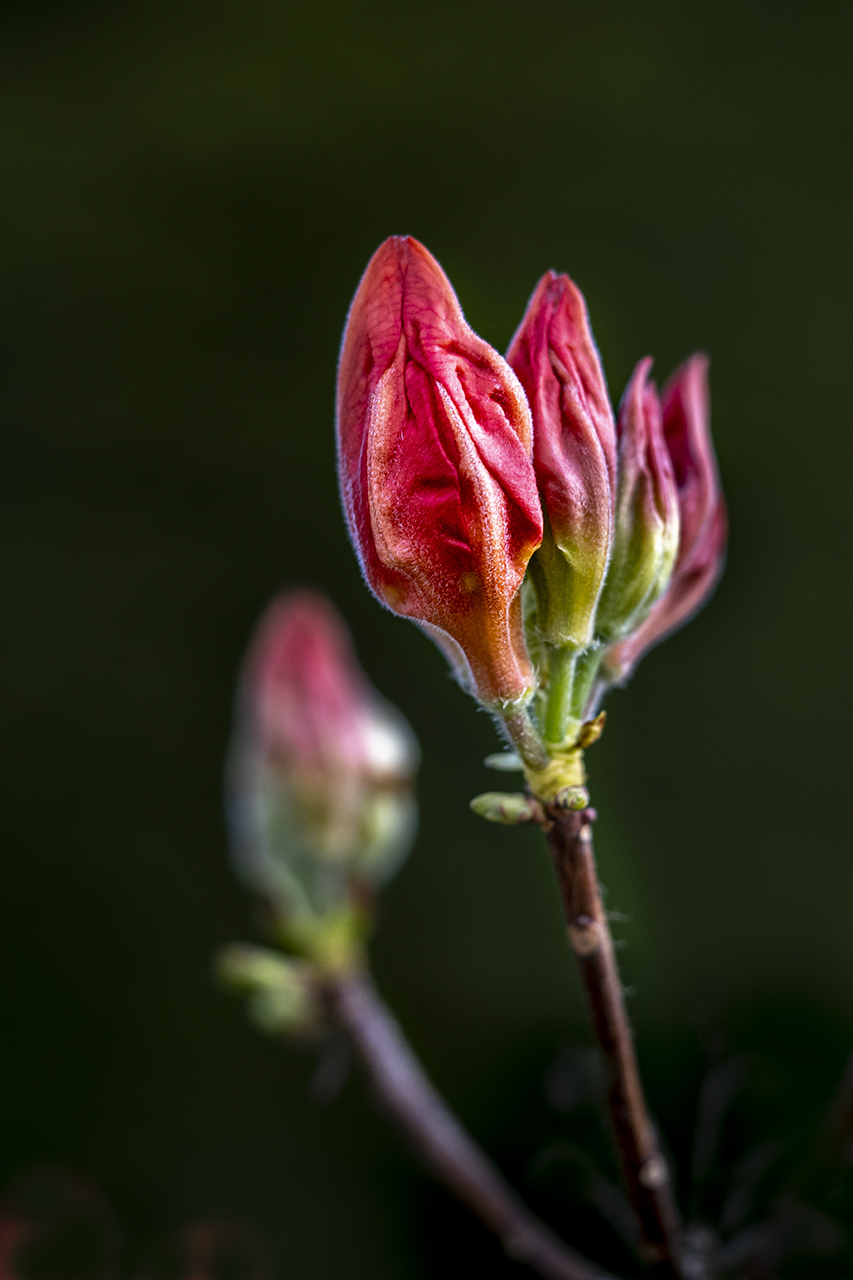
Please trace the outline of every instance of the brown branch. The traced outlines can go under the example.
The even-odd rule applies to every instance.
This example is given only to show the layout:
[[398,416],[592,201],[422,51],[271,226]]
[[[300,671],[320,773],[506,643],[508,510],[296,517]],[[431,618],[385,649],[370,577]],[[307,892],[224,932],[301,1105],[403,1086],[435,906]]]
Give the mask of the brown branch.
[[614,1280],[610,1275],[569,1248],[529,1210],[443,1100],[427,1076],[390,1011],[386,1008],[367,974],[346,975],[329,981],[326,1000],[336,1020],[346,1029],[384,1105],[402,1127],[412,1145],[438,1179],[497,1235],[507,1255],[528,1265],[550,1280]]
[[658,1263],[661,1274],[677,1277],[680,1273],[678,1242],[679,1222],[668,1171],[644,1098],[610,931],[602,904],[592,844],[591,822],[595,815],[593,810],[569,811],[551,807],[544,829],[559,883],[569,935],[587,997],[594,1030],[608,1070],[608,1109],[625,1188],[639,1219],[647,1261]]

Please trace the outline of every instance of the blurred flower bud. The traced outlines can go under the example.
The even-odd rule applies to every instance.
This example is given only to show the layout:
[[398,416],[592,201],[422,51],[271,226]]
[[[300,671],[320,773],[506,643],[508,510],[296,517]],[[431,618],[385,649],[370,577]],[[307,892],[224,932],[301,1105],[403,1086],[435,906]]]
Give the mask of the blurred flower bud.
[[615,429],[602,368],[589,325],[584,298],[569,277],[549,272],[539,281],[507,356],[528,396],[534,423],[534,464],[545,514],[545,536],[529,567],[537,603],[536,627],[541,638],[552,646],[583,650],[593,642],[595,613],[609,559],[612,539],[612,510],[616,465]]
[[350,530],[365,578],[377,597],[393,611],[418,621],[440,643],[462,681],[483,703],[499,711],[528,698],[534,680],[523,640],[519,590],[530,556],[542,538],[542,515],[531,458],[531,418],[523,390],[506,361],[468,327],[455,294],[441,268],[422,245],[410,237],[392,237],[381,246],[369,264],[351,306],[340,358],[337,409],[340,485]]
[[409,850],[417,818],[411,784],[418,757],[417,743],[403,717],[374,691],[357,664],[346,628],[331,604],[318,594],[300,590],[276,599],[264,615],[246,658],[240,682],[237,719],[228,773],[235,864],[243,879],[269,902],[289,941],[313,954],[317,947],[345,949],[355,920],[368,904],[373,890],[393,873]]
[[292,958],[273,950],[249,944],[231,944],[223,949],[216,958],[215,972],[222,985],[236,993],[248,995],[248,1015],[257,1028],[269,1034],[279,1034],[309,1029],[320,1020],[320,1012],[315,993],[315,969],[310,963]]
[[633,632],[642,623],[669,583],[679,541],[679,508],[672,463],[664,439],[659,398],[655,386],[647,381],[652,362],[648,357],[638,363],[621,402],[618,423],[618,475],[613,552],[599,606],[597,622],[598,635],[606,642],[613,642]]
[[674,569],[667,589],[640,627],[606,653],[603,672],[612,684],[625,681],[645,652],[681,626],[707,602],[721,574],[724,563],[727,534],[726,513],[710,431],[710,414],[706,356],[697,354],[689,358],[671,377],[662,391],[663,430],[674,473],[680,514],[680,535]]

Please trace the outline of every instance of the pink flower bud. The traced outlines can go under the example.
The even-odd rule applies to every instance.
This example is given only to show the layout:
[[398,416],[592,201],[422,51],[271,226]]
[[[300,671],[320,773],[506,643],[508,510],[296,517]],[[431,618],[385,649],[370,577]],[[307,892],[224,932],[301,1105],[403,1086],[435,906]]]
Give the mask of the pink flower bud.
[[287,772],[317,773],[406,774],[412,766],[406,744],[384,728],[384,716],[378,714],[378,697],[358,665],[347,629],[334,607],[323,595],[309,591],[294,591],[275,600],[264,614],[245,661],[242,689],[245,713],[251,721],[258,749]]
[[299,590],[275,600],[264,615],[244,663],[239,690],[238,719],[229,772],[238,869],[252,885],[281,906],[285,915],[322,916],[346,899],[353,876],[373,883],[386,877],[406,850],[413,827],[413,803],[409,786],[417,761],[417,746],[405,720],[375,692],[358,666],[345,625],[330,603],[318,594]]
[[668,586],[679,543],[679,504],[673,467],[663,433],[661,406],[655,385],[647,380],[653,360],[646,358],[638,363],[621,401],[618,423],[618,478],[612,555],[597,615],[598,636],[607,643],[621,639],[637,630]]
[[546,518],[545,539],[531,563],[531,577],[537,595],[539,635],[549,644],[583,650],[593,641],[595,613],[609,558],[613,533],[612,516],[616,466],[615,426],[602,368],[589,325],[584,298],[569,277],[549,272],[540,280],[507,355],[528,396],[534,421],[534,464]]
[[369,264],[352,304],[342,346],[338,383],[338,449],[341,490],[350,530],[365,578],[377,597],[393,611],[423,624],[454,660],[458,672],[480,700],[498,709],[526,697],[534,682],[522,635],[519,590],[529,559],[542,537],[542,516],[531,459],[532,422],[522,388],[504,359],[469,328],[447,277],[425,248],[412,238],[392,237],[381,246]]
[[644,623],[631,635],[609,650],[604,665],[610,681],[625,681],[645,652],[685,623],[707,602],[723,570],[727,533],[727,518],[710,431],[710,411],[707,375],[708,359],[696,353],[674,372],[662,392],[663,429],[674,472],[680,513],[680,538],[675,564],[667,591],[654,606]]

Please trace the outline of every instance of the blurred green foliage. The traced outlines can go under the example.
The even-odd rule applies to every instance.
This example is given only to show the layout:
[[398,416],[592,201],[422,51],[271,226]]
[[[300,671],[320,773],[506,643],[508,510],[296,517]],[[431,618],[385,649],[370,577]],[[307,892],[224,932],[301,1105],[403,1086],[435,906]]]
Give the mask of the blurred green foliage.
[[764,1045],[781,1082],[767,1113],[770,1129],[821,1105],[853,1039],[853,871],[848,828],[850,406],[850,7],[836,3],[437,0],[433,5],[348,0],[147,0],[23,0],[0,9],[0,359],[4,856],[0,865],[3,1172],[48,1156],[89,1170],[126,1222],[131,1257],[193,1214],[242,1214],[269,1238],[281,1276],[425,1276],[504,1267],[489,1239],[419,1178],[356,1084],[325,1109],[305,1099],[310,1064],[255,1036],[210,979],[210,956],[224,940],[254,936],[248,905],[227,866],[220,794],[235,668],[257,615],[276,588],[300,581],[323,586],[349,619],[370,678],[409,718],[423,745],[421,836],[411,862],[388,892],[374,952],[379,981],[449,1099],[520,1180],[549,1131],[572,1127],[544,1104],[541,1077],[562,1038],[586,1035],[554,888],[536,833],[486,828],[467,809],[491,780],[479,762],[496,745],[490,722],[448,681],[442,660],[415,628],[382,612],[363,588],[340,518],[333,463],[332,412],[336,351],[349,299],[372,249],[392,231],[421,237],[452,277],[472,325],[503,348],[544,269],[569,270],[584,290],[615,398],[639,356],[655,353],[659,378],[696,347],[711,352],[714,426],[733,521],[729,569],[708,611],[644,661],[630,689],[611,698],[608,731],[588,757],[602,873],[612,907],[631,913],[623,962],[654,1106],[682,1148],[702,1062],[689,1019],[729,1026],[732,1043]]

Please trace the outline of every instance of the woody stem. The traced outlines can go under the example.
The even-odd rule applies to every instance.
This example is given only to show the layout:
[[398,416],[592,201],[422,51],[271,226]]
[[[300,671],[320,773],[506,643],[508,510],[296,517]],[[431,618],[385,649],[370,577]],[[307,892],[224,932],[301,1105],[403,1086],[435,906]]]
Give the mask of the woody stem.
[[432,1084],[388,1008],[384,1004],[367,974],[351,972],[328,977],[325,995],[332,1015],[345,1028],[369,1075],[382,1103],[406,1134],[412,1146],[439,1180],[494,1232],[509,1256],[528,1265],[548,1280],[615,1280],[610,1275],[572,1250],[530,1212],[493,1163],[471,1137]]
[[659,1273],[674,1279],[680,1275],[678,1244],[679,1221],[668,1170],[645,1101],[612,940],[602,903],[593,851],[590,810],[578,812],[550,808],[547,816],[546,837],[560,888],[569,935],[588,1003],[593,1029],[606,1063],[608,1082],[607,1103],[612,1132],[626,1190],[639,1220],[644,1252],[649,1262],[659,1263]]

